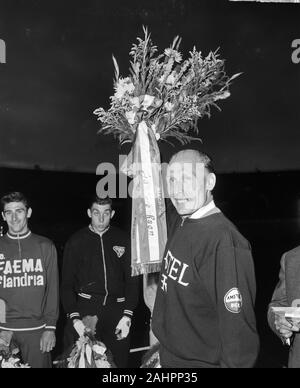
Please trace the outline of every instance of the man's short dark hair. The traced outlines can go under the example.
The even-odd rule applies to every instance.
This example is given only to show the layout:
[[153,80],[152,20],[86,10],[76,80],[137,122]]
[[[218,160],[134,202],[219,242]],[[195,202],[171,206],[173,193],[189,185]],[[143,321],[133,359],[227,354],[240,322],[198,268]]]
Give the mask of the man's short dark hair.
[[207,169],[209,173],[215,173],[215,170],[213,161],[211,157],[207,154],[200,151],[198,151],[199,153],[200,158],[203,163],[205,168]]
[[112,210],[112,202],[111,198],[107,197],[103,198],[100,198],[96,195],[95,195],[90,199],[89,204],[89,209],[91,209],[93,205],[93,204],[104,205],[110,205],[110,206]]
[[28,199],[26,198],[24,194],[20,192],[15,191],[5,194],[1,199],[1,207],[2,211],[3,211],[6,204],[13,202],[22,202],[28,210],[29,206],[30,207]]
[[197,149],[185,149],[180,151],[173,155],[170,161],[170,164],[180,156],[184,157],[184,155],[192,155],[193,158],[195,162],[199,162],[204,164],[204,166],[208,171],[210,173],[215,173],[215,170],[212,159],[209,155]]

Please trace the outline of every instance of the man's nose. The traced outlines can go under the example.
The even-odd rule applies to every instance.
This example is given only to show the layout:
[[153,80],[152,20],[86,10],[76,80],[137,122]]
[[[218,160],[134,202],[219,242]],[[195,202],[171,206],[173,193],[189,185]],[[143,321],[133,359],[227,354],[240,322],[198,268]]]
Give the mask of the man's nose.
[[170,189],[170,194],[172,194],[174,196],[183,196],[185,191],[184,188],[184,184],[183,186],[182,182],[177,182],[179,183],[175,183],[171,184]]
[[13,221],[17,221],[18,219],[17,213],[13,213],[13,217],[12,215]]

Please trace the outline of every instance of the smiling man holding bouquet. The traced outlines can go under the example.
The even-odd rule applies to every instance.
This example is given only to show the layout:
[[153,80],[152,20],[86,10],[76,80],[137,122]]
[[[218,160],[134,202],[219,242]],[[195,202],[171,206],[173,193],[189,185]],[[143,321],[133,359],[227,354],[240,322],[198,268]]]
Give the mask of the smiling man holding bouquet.
[[259,343],[256,328],[254,309],[256,286],[253,262],[249,243],[215,205],[212,194],[216,181],[210,158],[206,155],[194,150],[185,150],[174,155],[170,162],[167,172],[167,182],[170,198],[182,220],[168,240],[164,256],[153,314],[152,329],[160,344],[160,359],[162,367],[181,368],[238,368],[253,367],[257,356]]

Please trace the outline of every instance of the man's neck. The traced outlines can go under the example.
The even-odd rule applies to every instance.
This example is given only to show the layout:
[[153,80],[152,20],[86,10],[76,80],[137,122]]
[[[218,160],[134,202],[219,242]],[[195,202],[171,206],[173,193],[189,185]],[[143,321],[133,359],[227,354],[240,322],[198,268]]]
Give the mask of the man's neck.
[[215,202],[214,204],[213,197],[209,202],[196,211],[191,215],[190,214],[189,218],[194,219],[202,218],[204,216],[208,213],[212,211],[214,209],[216,209]]
[[105,230],[101,231],[98,231],[96,228],[95,229],[91,223],[89,226],[89,228],[92,232],[101,236],[109,230],[110,226],[108,226]]
[[31,234],[31,230],[30,232],[29,228],[26,228],[26,229],[17,233],[13,231],[9,230],[7,233],[7,235],[11,238],[23,238],[27,237]]

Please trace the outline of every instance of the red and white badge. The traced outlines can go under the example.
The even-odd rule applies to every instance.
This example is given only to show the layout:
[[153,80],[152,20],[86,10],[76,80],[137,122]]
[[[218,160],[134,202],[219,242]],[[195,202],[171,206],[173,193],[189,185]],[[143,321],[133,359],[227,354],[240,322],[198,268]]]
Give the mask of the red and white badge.
[[231,288],[226,294],[224,298],[224,303],[227,310],[232,313],[240,313],[242,306],[242,296],[238,288]]

